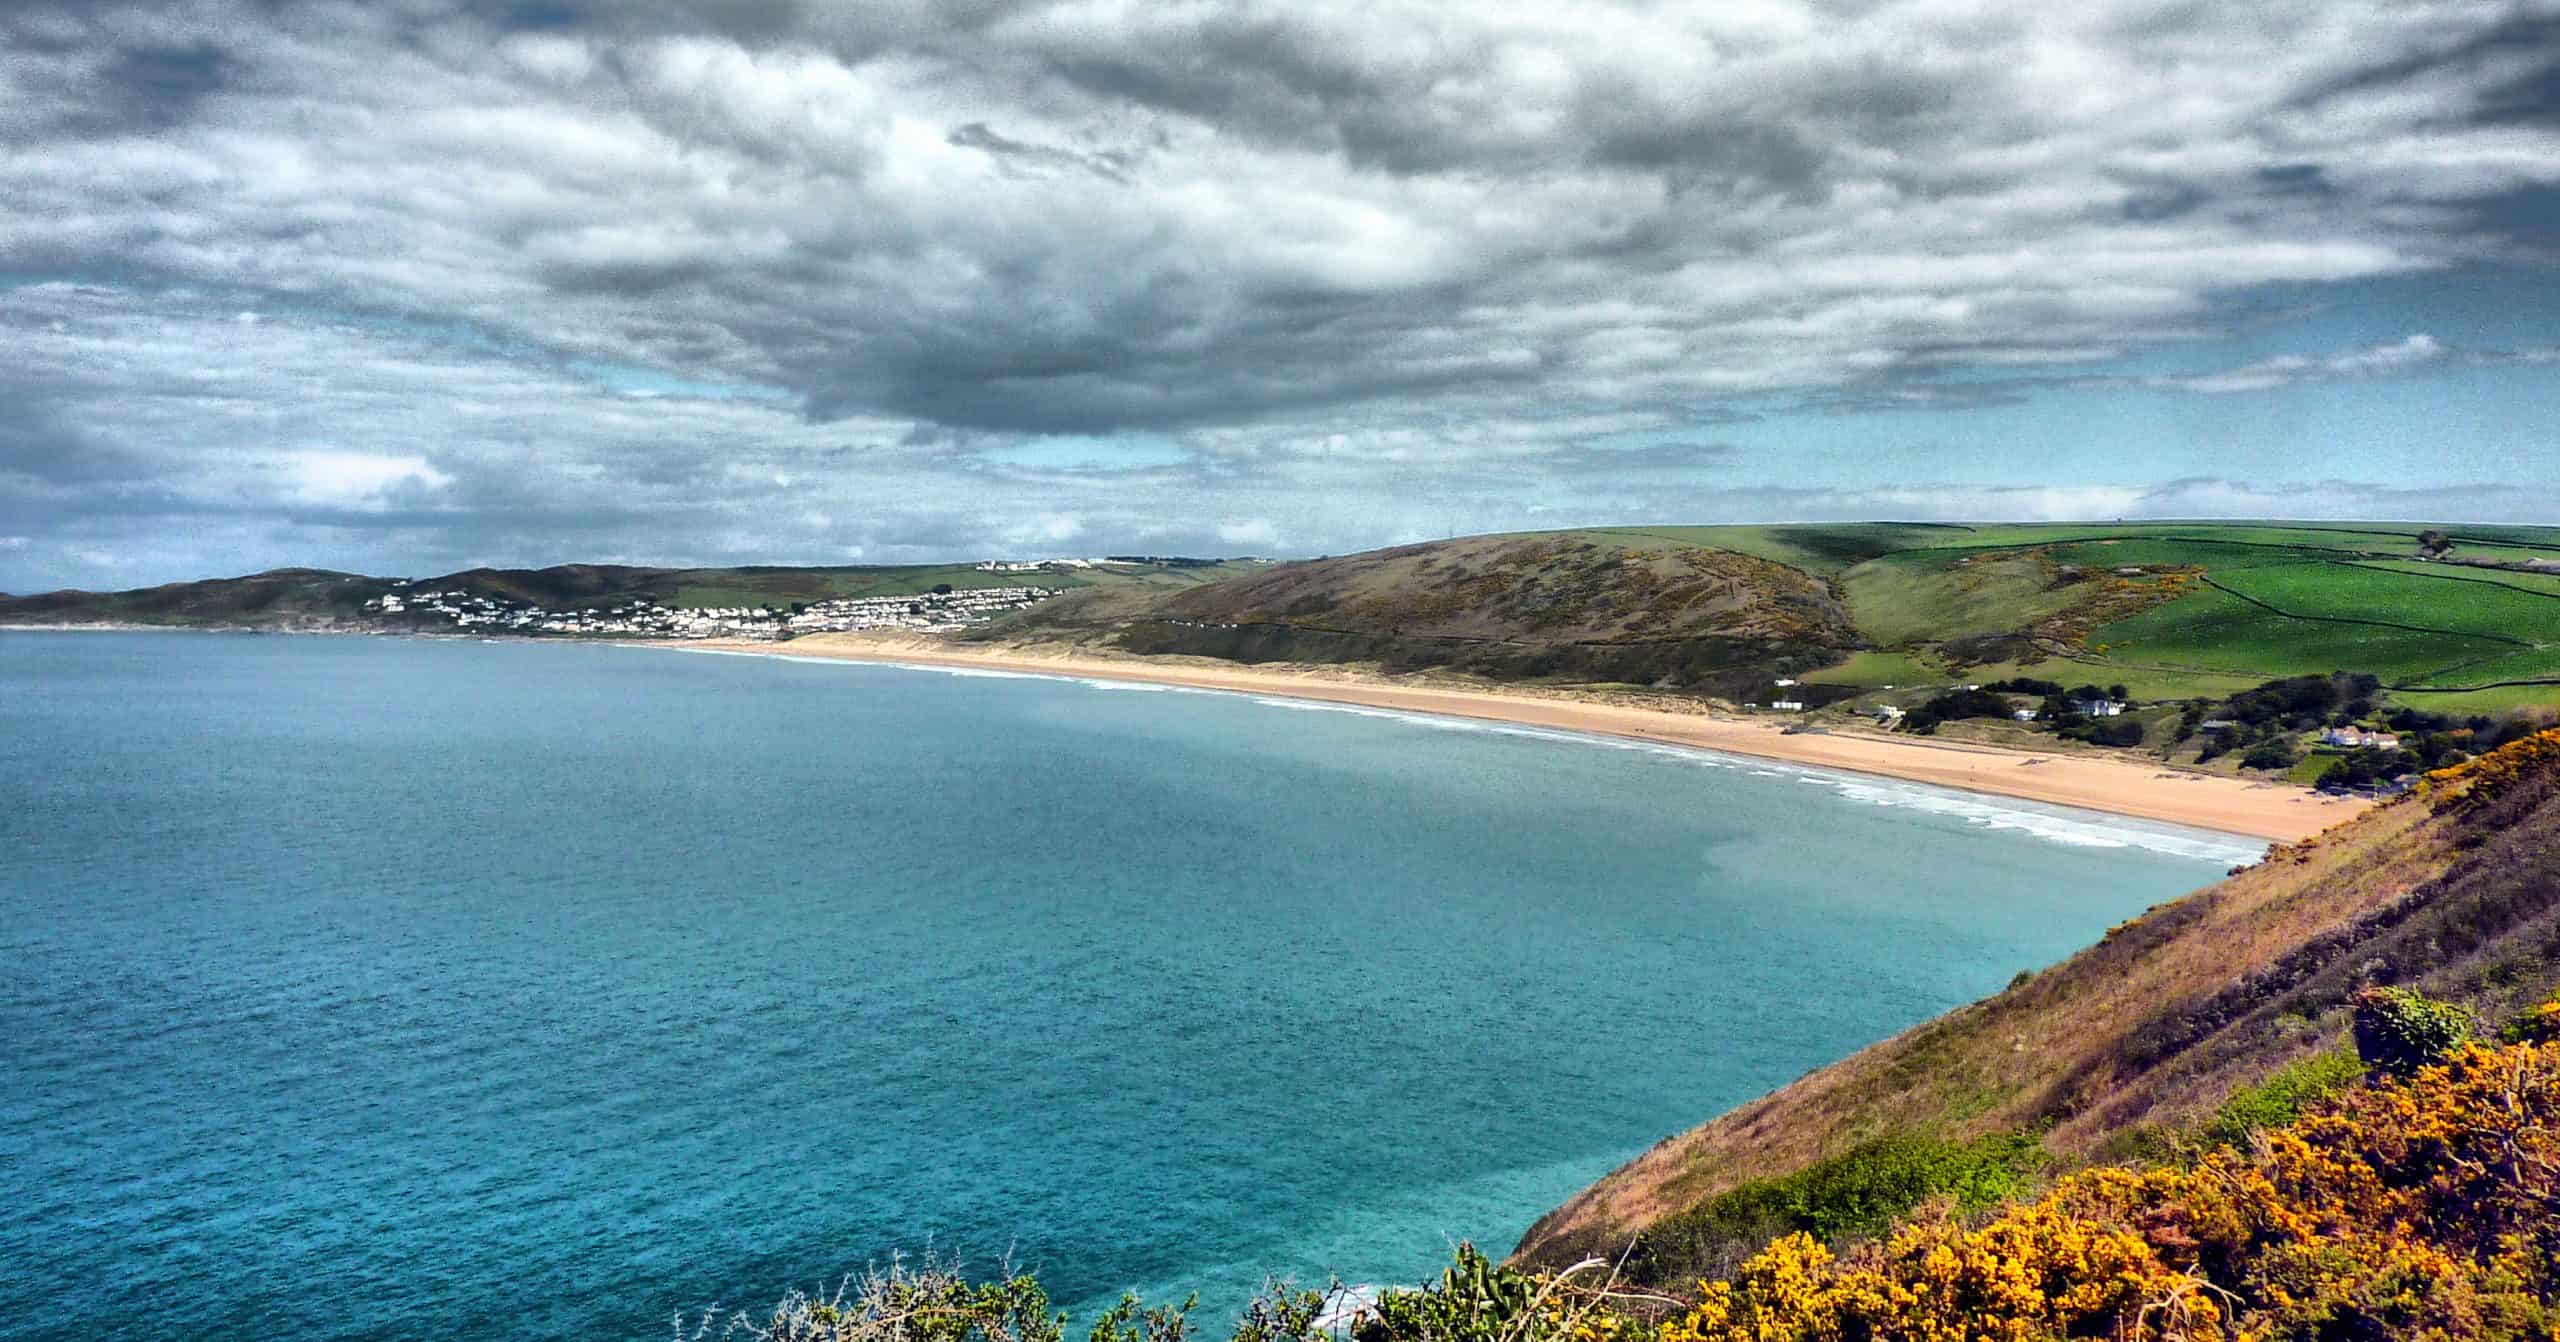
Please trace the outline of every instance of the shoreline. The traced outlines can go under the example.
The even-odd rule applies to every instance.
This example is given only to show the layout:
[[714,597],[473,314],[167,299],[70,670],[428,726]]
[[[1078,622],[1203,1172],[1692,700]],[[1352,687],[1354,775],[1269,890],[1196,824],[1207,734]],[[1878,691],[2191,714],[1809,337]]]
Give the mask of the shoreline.
[[782,643],[740,640],[629,643],[625,646],[812,658],[1128,682],[1249,694],[1463,718],[1714,751],[2173,824],[2261,841],[2297,842],[2361,812],[2370,802],[2322,796],[2305,788],[2169,769],[2158,764],[2069,753],[2037,754],[1990,746],[1863,734],[1783,733],[1779,722],[1611,703],[1590,697],[1402,682],[1340,668],[1248,666],[1193,659],[1149,659],[1016,647],[976,648],[915,636],[814,633]]

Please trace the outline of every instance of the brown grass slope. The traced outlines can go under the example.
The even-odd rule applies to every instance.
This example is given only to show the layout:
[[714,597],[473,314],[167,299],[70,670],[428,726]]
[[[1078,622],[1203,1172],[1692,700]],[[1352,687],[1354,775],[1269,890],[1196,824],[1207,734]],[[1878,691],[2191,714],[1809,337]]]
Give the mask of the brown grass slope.
[[[2140,1151],[2157,1132],[2193,1127],[2233,1091],[2347,1037],[2350,995],[2366,984],[2407,984],[2494,1018],[2514,1011],[2560,982],[2560,733],[2545,733],[2430,781],[2424,793],[2369,812],[2210,887],[2119,926],[2095,946],[2007,991],[1917,1027],[1653,1148],[1534,1224],[1516,1254],[1552,1266],[1589,1253],[1616,1255],[1643,1234],[1678,1235],[1676,1216],[1745,1181],[1785,1175],[1879,1137],[1917,1136],[1951,1141],[2015,1131],[2039,1132],[2046,1151],[2067,1163]],[[1701,1250],[1645,1244],[1636,1260],[1689,1264]]]
[[1845,605],[1823,579],[1767,559],[1662,540],[1551,533],[1463,538],[1293,563],[1143,601],[1124,595],[1067,598],[989,632],[992,637],[1091,641],[1142,654],[1189,654],[1239,661],[1364,662],[1399,670],[1445,667],[1509,679],[1545,678],[1703,688],[1764,684],[1769,674],[1827,665],[1860,642]]

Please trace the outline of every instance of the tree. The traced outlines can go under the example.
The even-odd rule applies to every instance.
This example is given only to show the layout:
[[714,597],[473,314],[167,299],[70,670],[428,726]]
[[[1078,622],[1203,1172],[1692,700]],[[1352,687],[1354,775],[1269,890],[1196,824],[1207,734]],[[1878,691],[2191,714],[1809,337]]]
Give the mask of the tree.
[[2299,757],[2291,738],[2275,737],[2253,746],[2242,758],[2241,763],[2245,768],[2265,770],[2288,769],[2298,762]]

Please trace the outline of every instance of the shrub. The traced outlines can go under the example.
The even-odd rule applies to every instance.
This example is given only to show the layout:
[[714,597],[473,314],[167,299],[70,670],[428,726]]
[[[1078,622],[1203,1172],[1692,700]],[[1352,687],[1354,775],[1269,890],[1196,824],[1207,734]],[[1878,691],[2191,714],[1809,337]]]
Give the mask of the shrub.
[[1976,1211],[2019,1193],[2045,1161],[2041,1147],[2030,1133],[2007,1133],[1959,1143],[1903,1135],[1872,1140],[1782,1177],[1745,1182],[1643,1232],[1628,1270],[1639,1279],[1665,1280],[1728,1268],[1744,1254],[1775,1237],[1802,1231],[1828,1242],[1881,1234],[1897,1217],[1930,1200],[1945,1197],[1959,1210]]
[[1925,734],[1933,730],[1940,722],[1971,718],[2005,718],[2012,712],[2008,700],[1988,689],[1948,691],[1935,696],[1912,711],[1904,722],[1907,729]]
[[2459,1342],[2553,1338],[2560,1312],[2560,1046],[2460,1047],[2439,1067],[2339,1096],[2247,1151],[2212,1150],[2190,1167],[2087,1169],[1976,1226],[1947,1218],[1903,1224],[1884,1242],[1839,1258],[1806,1234],[1777,1240],[1728,1279],[1702,1283],[1695,1307],[1660,1330],[1660,1342],[1844,1342],[1848,1339],[2112,1339],[2194,1342],[2283,1338],[2317,1342],[2404,1338]]
[[[1019,1275],[996,1282],[972,1283],[953,1265],[929,1260],[918,1268],[901,1263],[865,1274],[849,1299],[844,1286],[824,1297],[797,1292],[785,1297],[762,1326],[732,1323],[729,1332],[743,1331],[762,1342],[1062,1342],[1066,1315],[1052,1312],[1048,1296],[1033,1276]],[[710,1318],[706,1315],[701,1332],[709,1333]]]
[[2471,1037],[2472,1019],[2459,1007],[2406,989],[2385,987],[2364,989],[2354,998],[2353,1029],[2357,1052],[2370,1067],[2398,1075],[2408,1075],[2425,1066],[2441,1061]]
[[2510,1042],[2547,1043],[2560,1041],[2560,996],[2555,996],[2510,1021],[2502,1032],[2502,1038]]
[[1504,1342],[1521,1337],[1534,1321],[1528,1318],[1540,1283],[1528,1273],[1493,1264],[1469,1242],[1460,1243],[1454,1263],[1444,1271],[1439,1283],[1416,1290],[1393,1290],[1381,1294],[1372,1307],[1361,1312],[1351,1327],[1352,1342]]
[[2244,768],[2266,770],[2288,769],[2300,761],[2298,753],[2291,739],[2278,737],[2253,745],[2242,757],[2241,762]]
[[2145,728],[2141,722],[2126,717],[2099,719],[2080,718],[2057,732],[2062,738],[2083,741],[2102,746],[2123,748],[2140,745],[2145,740]]

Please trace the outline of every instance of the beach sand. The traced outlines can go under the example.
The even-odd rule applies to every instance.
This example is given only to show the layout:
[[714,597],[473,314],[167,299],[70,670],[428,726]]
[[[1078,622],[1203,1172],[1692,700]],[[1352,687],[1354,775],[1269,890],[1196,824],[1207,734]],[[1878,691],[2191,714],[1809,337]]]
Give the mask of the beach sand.
[[1783,732],[1781,719],[1736,717],[1647,703],[1644,696],[1454,685],[1334,667],[1248,666],[1191,658],[1146,658],[1021,646],[978,646],[910,635],[820,634],[777,643],[717,640],[679,645],[688,648],[1000,670],[1183,686],[1456,716],[1682,745],[2076,807],[2276,841],[2299,841],[2349,817],[2369,803],[2319,795],[2306,788],[2174,769],[2153,761],[2068,752],[2046,754],[1861,732]]

